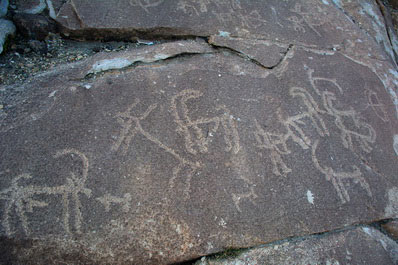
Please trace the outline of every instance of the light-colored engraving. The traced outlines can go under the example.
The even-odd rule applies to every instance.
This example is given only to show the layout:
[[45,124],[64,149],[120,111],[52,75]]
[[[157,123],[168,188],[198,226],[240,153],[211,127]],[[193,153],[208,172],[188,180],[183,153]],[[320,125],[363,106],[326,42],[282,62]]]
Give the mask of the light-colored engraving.
[[[82,206],[80,199],[80,194],[85,194],[89,199],[91,196],[91,189],[86,188],[85,185],[88,176],[89,164],[88,158],[81,152],[77,150],[73,149],[65,149],[56,153],[54,157],[59,158],[63,156],[69,155],[73,157],[76,156],[79,158],[82,163],[82,173],[77,176],[72,172],[70,176],[66,178],[66,184],[54,187],[43,187],[43,191],[47,194],[52,195],[61,195],[62,199],[63,209],[63,227],[66,233],[72,234],[72,227],[76,233],[81,233],[81,225],[83,220],[82,211],[81,212]],[[71,214],[74,221],[74,225],[70,224]]]
[[[188,101],[199,98],[204,94],[197,90],[186,89],[171,98],[171,106],[177,127],[177,131],[184,136],[186,150],[191,154],[204,153],[208,153],[208,147],[213,135],[219,131],[220,127],[222,127],[224,134],[224,139],[226,146],[226,152],[230,151],[236,154],[240,148],[238,131],[233,117],[228,109],[224,106],[217,106],[215,110],[223,112],[217,116],[208,118],[200,118],[193,121],[189,115]],[[207,131],[200,126],[209,126]]]
[[208,5],[212,3],[212,1],[210,0],[200,0],[194,1],[184,0],[180,0],[177,5],[177,10],[182,10],[185,14],[189,14],[192,12],[196,14],[198,17],[201,13],[205,13],[208,12]]
[[41,187],[29,186],[20,186],[19,181],[22,180],[28,180],[33,177],[29,174],[21,174],[13,179],[10,186],[0,192],[0,200],[5,200],[5,208],[3,214],[2,226],[3,226],[7,235],[9,236],[15,233],[11,227],[9,220],[13,209],[15,209],[15,212],[18,217],[21,224],[23,230],[26,235],[30,234],[28,219],[26,215],[26,212],[32,213],[34,207],[45,207],[49,205],[45,202],[44,202],[33,199],[35,195],[43,194]]
[[232,198],[235,206],[238,211],[241,212],[242,212],[241,208],[240,207],[241,200],[247,199],[255,205],[256,205],[255,199],[259,196],[255,193],[253,183],[247,183],[249,188],[249,191],[246,193],[232,194]]
[[372,108],[375,114],[384,122],[389,122],[389,118],[384,104],[382,104],[376,92],[369,89],[365,91],[365,93],[368,99],[368,106]]
[[317,170],[318,170],[325,176],[326,180],[332,182],[333,185],[340,199],[343,204],[350,201],[350,197],[347,190],[345,182],[350,181],[354,182],[355,184],[359,183],[362,188],[366,191],[369,197],[372,197],[372,195],[369,184],[367,182],[362,176],[362,174],[357,166],[352,166],[353,170],[352,172],[336,172],[330,167],[325,166],[321,166],[319,162],[317,157],[316,152],[319,142],[319,140],[315,140],[312,146],[312,160]]
[[[118,139],[111,148],[114,151],[122,150],[122,154],[126,154],[129,147],[130,147],[132,139],[138,134],[140,134],[148,140],[156,145],[167,153],[173,156],[179,163],[173,170],[173,175],[169,182],[172,186],[176,178],[180,176],[179,174],[182,168],[188,168],[188,172],[193,172],[202,166],[198,160],[194,162],[189,160],[178,154],[175,150],[161,142],[161,141],[143,129],[140,122],[147,118],[149,114],[157,108],[157,104],[153,104],[149,106],[145,112],[137,117],[131,112],[137,105],[140,101],[137,99],[134,103],[129,106],[126,111],[117,113],[115,117],[122,128]],[[192,180],[193,173],[188,173],[185,179],[187,188],[184,194],[189,194],[190,184],[191,178]]]
[[132,199],[130,193],[125,193],[123,197],[119,197],[113,196],[107,193],[104,196],[96,198],[104,207],[106,212],[109,212],[112,204],[117,204],[122,205],[122,208],[123,212],[129,212],[130,208],[130,204]]
[[255,191],[256,184],[250,178],[252,175],[251,171],[248,165],[247,157],[246,153],[243,148],[237,155],[232,155],[232,166],[235,172],[237,177],[243,181],[244,185],[240,187],[243,190],[247,190],[246,192],[232,193],[232,199],[235,205],[236,209],[240,212],[242,212],[240,205],[243,200],[249,200],[252,204],[256,205],[256,200],[258,196]]
[[240,2],[240,0],[216,0],[218,1],[210,0],[180,0],[177,5],[177,10],[181,10],[186,14],[193,14],[193,13],[200,17],[201,13],[206,13],[213,10],[208,6],[213,5],[214,5],[214,7],[220,8],[224,8],[230,6],[231,6],[233,10],[242,9]]
[[25,234],[29,235],[30,233],[28,221],[26,216],[26,212],[32,213],[34,207],[47,207],[49,203],[36,200],[32,197],[39,195],[62,195],[63,213],[63,227],[66,233],[72,234],[71,228],[72,226],[69,222],[72,210],[71,209],[73,206],[73,219],[74,221],[73,228],[77,233],[81,233],[81,226],[83,218],[81,210],[82,206],[80,199],[80,193],[85,194],[88,198],[92,194],[90,189],[85,188],[85,183],[87,179],[89,163],[87,157],[82,153],[74,149],[64,149],[56,154],[55,159],[65,155],[77,156],[81,160],[83,167],[81,176],[76,176],[73,172],[66,180],[66,184],[54,187],[40,186],[21,186],[17,183],[21,180],[28,180],[32,178],[32,176],[28,174],[23,174],[13,179],[12,183],[10,187],[0,192],[0,200],[7,200],[2,223],[5,229],[7,234],[13,234],[9,221],[9,216],[13,207],[15,209],[16,213],[21,222],[21,224]]
[[[348,110],[339,110],[335,108],[333,102],[336,101],[336,97],[334,93],[329,92],[325,91],[323,94],[323,103],[329,115],[333,116],[335,119],[335,125],[340,129],[341,133],[341,137],[344,147],[354,150],[353,138],[359,143],[360,148],[364,151],[368,153],[372,151],[372,146],[371,144],[375,143],[376,137],[376,133],[371,125],[361,120],[361,119],[354,109],[352,108]],[[344,123],[345,119],[351,120],[353,125],[359,130],[355,131],[349,129]]]
[[150,13],[149,10],[149,8],[157,7],[158,6],[164,2],[164,0],[129,0],[130,5],[133,6],[138,6],[145,10],[146,13]]
[[193,176],[196,172],[197,167],[193,167],[192,165],[186,165],[182,163],[181,163],[172,169],[172,176],[169,180],[169,184],[170,188],[174,188],[175,186],[175,182],[177,178],[183,176],[185,179],[185,187],[183,193],[185,199],[187,199],[190,197],[191,185],[191,181],[193,177]]
[[277,114],[279,122],[282,123],[286,133],[277,133],[266,131],[261,127],[257,120],[255,120],[256,131],[254,132],[257,143],[257,147],[270,150],[270,156],[273,167],[273,173],[278,176],[285,176],[291,172],[291,169],[287,166],[283,160],[282,155],[287,155],[291,153],[291,151],[288,146],[288,141],[290,140],[298,145],[303,149],[308,149],[311,145],[311,140],[304,132],[301,126],[305,125],[305,121],[309,120],[320,136],[325,136],[330,134],[320,114],[324,112],[319,107],[313,98],[305,89],[298,87],[292,87],[289,92],[292,97],[300,97],[307,109],[301,113],[284,119],[281,114],[281,109],[278,109]]
[[314,9],[315,12],[308,11],[304,11],[303,7],[298,3],[296,3],[293,9],[289,10],[292,12],[298,15],[299,16],[292,16],[287,18],[289,21],[293,23],[293,28],[295,31],[304,33],[306,32],[305,28],[305,24],[321,38],[321,34],[317,31],[316,27],[320,26],[325,23],[320,17],[321,16],[316,16],[314,15],[320,12],[315,10]]
[[254,10],[247,14],[241,13],[244,11],[238,12],[218,13],[217,16],[218,19],[222,25],[231,25],[237,24],[241,27],[245,29],[255,29],[260,27],[267,23],[267,22],[261,15],[258,11],[259,10]]
[[[361,149],[366,152],[371,152],[372,148],[372,144],[376,142],[376,132],[371,125],[363,121],[356,111],[352,107],[348,110],[340,110],[336,108],[334,103],[337,99],[336,94],[327,90],[321,91],[317,88],[316,82],[319,81],[329,82],[334,87],[336,87],[338,93],[343,94],[344,91],[342,87],[338,84],[336,79],[325,78],[321,77],[314,77],[313,74],[314,70],[310,68],[307,72],[311,85],[314,90],[322,99],[323,106],[326,110],[326,114],[331,116],[334,118],[335,124],[341,131],[341,139],[344,146],[354,152],[354,145],[353,141],[354,139],[358,142]],[[354,126],[357,130],[355,131],[350,129],[345,123],[345,121],[350,121],[350,126]]]

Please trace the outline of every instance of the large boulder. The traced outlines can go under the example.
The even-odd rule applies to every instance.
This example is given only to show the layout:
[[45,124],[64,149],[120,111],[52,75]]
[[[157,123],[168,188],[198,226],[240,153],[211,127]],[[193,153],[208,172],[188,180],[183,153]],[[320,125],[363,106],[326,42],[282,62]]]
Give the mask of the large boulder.
[[[67,34],[78,36],[168,37],[174,40],[119,52],[101,53],[80,62],[61,66],[31,79],[24,84],[0,87],[2,108],[0,118],[0,205],[3,260],[13,263],[102,263],[161,264],[185,261],[231,248],[249,247],[288,238],[326,232],[357,224],[398,217],[398,163],[397,74],[394,61],[374,39],[363,31],[329,1],[239,1],[71,1],[61,7],[58,18]],[[175,40],[179,36],[190,40]]]

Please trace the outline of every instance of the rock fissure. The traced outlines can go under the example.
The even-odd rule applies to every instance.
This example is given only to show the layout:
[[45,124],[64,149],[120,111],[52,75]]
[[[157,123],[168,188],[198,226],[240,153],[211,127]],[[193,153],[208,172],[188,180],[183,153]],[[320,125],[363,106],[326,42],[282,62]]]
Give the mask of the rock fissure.
[[210,52],[196,53],[184,52],[173,55],[168,56],[165,58],[149,60],[142,60],[140,59],[133,61],[126,62],[124,66],[121,67],[117,66],[111,66],[107,69],[87,73],[83,78],[79,79],[69,79],[76,81],[86,81],[110,72],[112,73],[121,72],[119,73],[125,72],[131,70],[140,66],[153,66],[159,64],[166,64],[175,60],[194,57],[198,56],[202,56],[214,53],[216,52]]
[[396,220],[391,218],[379,220],[371,223],[364,223],[352,225],[332,230],[304,235],[300,236],[294,236],[282,239],[264,244],[254,245],[249,247],[243,248],[236,248],[226,249],[222,251],[208,255],[199,257],[191,260],[188,260],[172,264],[173,265],[205,265],[208,263],[203,263],[204,261],[209,260],[224,260],[233,259],[246,252],[256,249],[260,249],[278,246],[283,245],[287,243],[296,243],[304,241],[311,239],[318,239],[338,234],[345,232],[349,232],[358,229],[364,229],[365,231],[371,227],[382,233],[384,235],[394,241],[398,242],[396,239],[392,238],[390,234],[381,226],[393,220]]

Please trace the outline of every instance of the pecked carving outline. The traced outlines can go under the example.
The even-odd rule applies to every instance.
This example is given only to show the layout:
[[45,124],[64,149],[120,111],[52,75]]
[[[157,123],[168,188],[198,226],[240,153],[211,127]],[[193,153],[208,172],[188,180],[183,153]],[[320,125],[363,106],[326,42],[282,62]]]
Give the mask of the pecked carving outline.
[[[27,219],[26,212],[33,212],[33,207],[44,207],[49,206],[47,202],[38,201],[32,198],[38,195],[61,195],[62,199],[63,211],[62,225],[64,230],[67,234],[72,235],[72,227],[76,233],[81,233],[81,226],[83,218],[81,210],[82,206],[80,199],[80,194],[83,194],[90,198],[92,191],[84,186],[87,179],[89,163],[87,157],[82,153],[75,149],[63,149],[55,154],[54,158],[59,158],[66,155],[76,155],[82,162],[82,173],[79,177],[73,173],[68,177],[66,179],[66,183],[62,185],[53,187],[43,186],[19,186],[18,182],[23,179],[28,180],[33,178],[30,174],[22,174],[14,178],[11,182],[11,186],[5,189],[0,192],[0,199],[6,201],[2,224],[6,231],[6,235],[11,235],[14,233],[11,229],[8,219],[13,205],[21,222],[22,229],[26,235],[30,235],[29,223]],[[71,211],[73,215],[74,225],[70,224]],[[70,201],[74,202],[72,207]]]

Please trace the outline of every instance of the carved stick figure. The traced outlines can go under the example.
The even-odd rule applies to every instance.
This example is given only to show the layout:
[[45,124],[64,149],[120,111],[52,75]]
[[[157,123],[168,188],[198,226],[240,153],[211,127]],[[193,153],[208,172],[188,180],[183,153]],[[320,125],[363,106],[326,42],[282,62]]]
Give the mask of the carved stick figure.
[[320,110],[314,99],[312,97],[305,89],[298,87],[292,87],[290,90],[290,95],[294,97],[300,97],[303,101],[307,109],[301,113],[284,119],[281,114],[282,110],[279,108],[277,111],[277,116],[280,123],[282,123],[285,131],[284,133],[275,133],[264,130],[255,119],[256,128],[255,135],[257,141],[258,147],[271,150],[270,156],[273,166],[273,173],[279,176],[286,175],[292,171],[284,162],[281,155],[287,155],[291,153],[291,151],[288,147],[288,141],[291,140],[299,145],[303,149],[308,149],[311,145],[311,139],[306,135],[301,127],[309,120],[311,124],[322,137],[329,134],[328,130],[320,114],[325,112]]
[[193,172],[201,166],[199,161],[194,162],[189,160],[178,154],[175,150],[161,142],[161,141],[143,129],[141,125],[141,121],[147,118],[152,111],[157,108],[157,104],[150,105],[147,109],[142,115],[136,116],[131,111],[136,107],[139,102],[138,98],[133,104],[129,106],[125,112],[121,112],[116,115],[117,120],[122,128],[118,141],[112,146],[112,150],[117,151],[122,145],[122,153],[126,154],[132,140],[138,133],[145,137],[148,140],[153,143],[166,152],[172,155],[179,163],[173,170],[173,175],[169,182],[172,187],[174,185],[174,181],[179,175],[180,170],[185,167],[189,168],[189,172],[186,176],[186,181],[187,189],[184,193],[188,193]]

